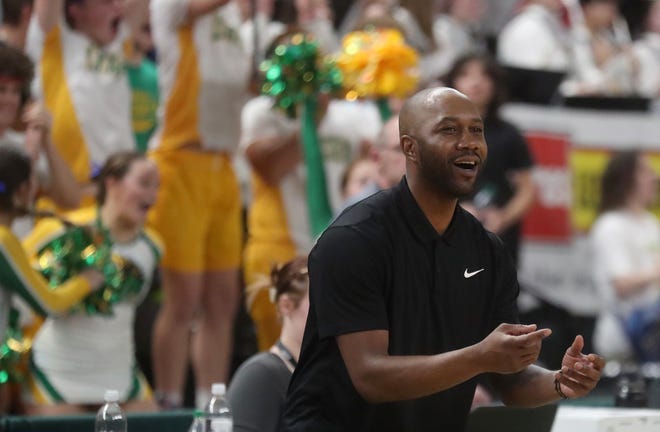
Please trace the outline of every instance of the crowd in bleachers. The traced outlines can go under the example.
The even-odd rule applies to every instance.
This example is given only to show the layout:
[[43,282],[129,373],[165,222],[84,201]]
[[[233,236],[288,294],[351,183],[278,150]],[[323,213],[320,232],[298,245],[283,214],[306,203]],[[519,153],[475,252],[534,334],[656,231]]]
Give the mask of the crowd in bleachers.
[[[405,160],[398,142],[398,96],[380,100],[319,97],[316,121],[320,159],[310,159],[300,118],[292,118],[276,106],[273,96],[262,94],[260,62],[301,33],[314,36],[323,53],[338,53],[343,37],[356,30],[396,29],[419,55],[418,86],[450,85],[470,97],[484,117],[490,162],[474,193],[462,203],[492,231],[500,235],[517,260],[521,222],[534,200],[533,159],[520,131],[497,114],[507,96],[527,103],[558,104],[580,97],[621,97],[653,100],[660,97],[660,2],[597,0],[353,0],[3,0],[0,33],[0,150],[0,182],[0,329],[6,329],[10,307],[21,309],[23,333],[33,341],[21,385],[0,385],[0,411],[42,414],[83,412],[102,403],[104,389],[117,388],[128,409],[153,410],[205,404],[213,382],[228,382],[231,394],[246,398],[257,391],[245,371],[273,358],[252,359],[242,370],[239,390],[231,387],[237,322],[255,329],[255,351],[269,351],[285,362],[278,378],[286,382],[299,351],[306,296],[305,257],[315,242],[317,221],[310,207],[322,196],[333,216],[365,196],[398,183],[405,173]],[[14,287],[35,283],[24,263],[38,262],[45,247],[70,230],[69,221],[102,234],[138,288],[108,316],[79,309],[63,314],[85,294],[103,291],[102,274],[91,266],[77,275],[78,286],[56,312],[37,290]],[[619,302],[628,314],[644,291],[642,302],[657,301],[659,279],[655,251],[641,245],[647,279],[630,281],[622,268],[615,281],[597,281],[609,305]],[[146,378],[135,358],[133,326],[137,307],[151,288],[158,300],[158,318],[147,326],[151,373]],[[612,210],[619,212],[628,205],[655,231],[657,223],[646,211],[655,189],[655,176],[644,169],[645,195],[635,194],[634,178]],[[658,354],[624,342],[616,358],[659,361]],[[612,237],[601,220],[596,238],[597,250],[611,250]],[[19,165],[23,154],[31,164],[29,172],[5,170],[8,161]],[[185,397],[189,361],[192,367],[194,400]],[[600,265],[612,270],[620,260],[595,254]],[[541,357],[552,368],[561,360],[561,352]],[[7,248],[12,235],[24,240],[22,250]],[[631,169],[648,168],[643,159],[634,155]],[[248,325],[237,319],[245,308],[249,315]],[[21,299],[12,307],[9,291]]]

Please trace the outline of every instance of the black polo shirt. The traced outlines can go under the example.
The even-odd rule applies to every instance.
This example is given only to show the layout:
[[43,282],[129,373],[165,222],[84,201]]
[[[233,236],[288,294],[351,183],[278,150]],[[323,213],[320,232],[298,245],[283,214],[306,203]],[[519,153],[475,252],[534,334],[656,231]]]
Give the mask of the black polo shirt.
[[438,235],[415,201],[404,179],[397,187],[376,194],[347,209],[322,235],[309,257],[310,307],[299,364],[292,376],[280,431],[463,431],[475,388],[475,379],[436,394],[414,400],[370,405],[355,391],[337,345],[335,336],[354,332],[381,329],[389,330],[389,354],[394,355],[430,355],[459,349],[479,342],[501,322],[517,322],[516,299],[519,291],[514,265],[499,239],[484,230],[479,222],[458,205],[450,224],[442,235]]

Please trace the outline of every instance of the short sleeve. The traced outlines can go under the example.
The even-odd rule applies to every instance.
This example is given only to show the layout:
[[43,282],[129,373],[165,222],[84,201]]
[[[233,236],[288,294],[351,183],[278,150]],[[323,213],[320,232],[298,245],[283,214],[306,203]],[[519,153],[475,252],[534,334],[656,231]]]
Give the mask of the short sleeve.
[[259,96],[247,102],[243,109],[241,115],[241,134],[240,145],[242,152],[251,144],[258,140],[280,136],[294,133],[299,127],[298,121],[286,118],[283,112],[278,111],[273,105],[273,100],[266,96]]
[[625,243],[626,237],[626,231],[618,221],[611,217],[604,217],[593,226],[591,234],[591,247],[593,263],[593,267],[601,277],[609,280],[629,274],[636,268],[635,264],[631,261],[632,257]]
[[318,320],[319,338],[331,337],[349,333],[389,328],[385,297],[386,287],[386,261],[383,256],[383,250],[365,238],[356,227],[330,227],[321,237],[309,257],[310,291],[310,307],[314,308]]

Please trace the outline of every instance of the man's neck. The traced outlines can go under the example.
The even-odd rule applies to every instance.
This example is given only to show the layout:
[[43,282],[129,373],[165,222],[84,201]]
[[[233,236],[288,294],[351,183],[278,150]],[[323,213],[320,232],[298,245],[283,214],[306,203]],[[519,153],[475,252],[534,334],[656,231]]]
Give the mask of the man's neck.
[[421,183],[414,183],[409,181],[409,187],[412,194],[416,201],[427,218],[432,225],[439,234],[443,233],[449,225],[453,217],[458,199],[454,197],[446,197],[441,195],[435,190],[430,189]]

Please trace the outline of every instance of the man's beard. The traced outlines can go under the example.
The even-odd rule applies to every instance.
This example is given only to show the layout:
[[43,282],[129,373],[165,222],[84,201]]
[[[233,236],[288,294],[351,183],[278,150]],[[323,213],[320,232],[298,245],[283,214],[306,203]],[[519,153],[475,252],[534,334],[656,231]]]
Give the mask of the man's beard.
[[425,146],[420,146],[420,158],[419,173],[421,178],[426,185],[434,190],[439,194],[446,197],[459,199],[469,195],[474,191],[476,181],[472,181],[469,185],[465,186],[458,183],[455,178],[451,173],[454,168],[453,164],[449,161],[438,157],[430,151],[426,151]]

